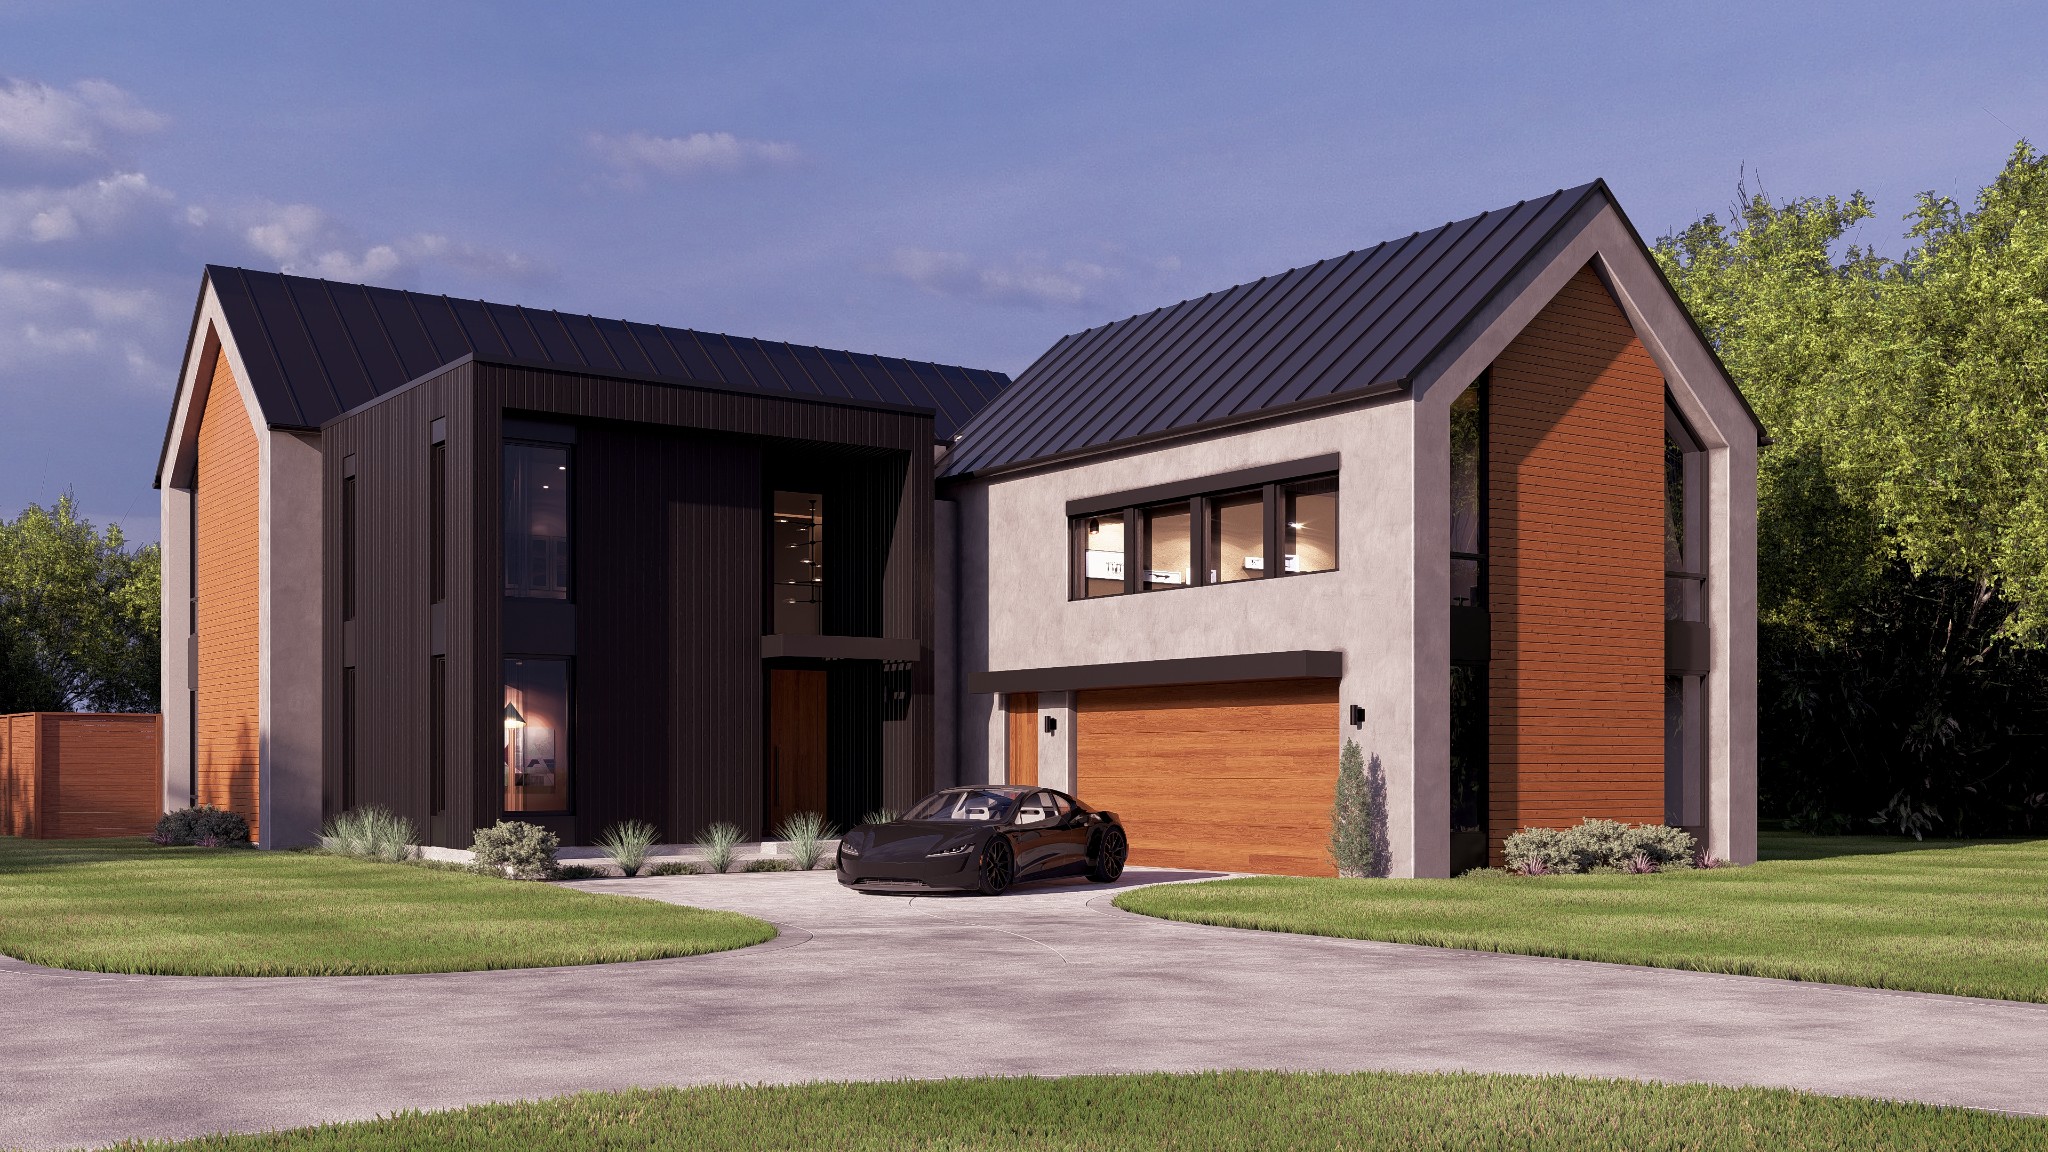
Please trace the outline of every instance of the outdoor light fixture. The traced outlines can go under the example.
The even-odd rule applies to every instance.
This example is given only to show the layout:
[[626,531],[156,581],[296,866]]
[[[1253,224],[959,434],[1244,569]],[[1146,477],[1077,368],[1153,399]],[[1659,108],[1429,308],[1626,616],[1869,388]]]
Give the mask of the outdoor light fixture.
[[503,714],[503,724],[506,729],[524,728],[526,722],[514,703],[508,702],[505,706]]
[[1057,718],[1051,715],[1044,716],[1044,730],[1047,735],[1052,735],[1056,733],[1057,729]]
[[1365,711],[1362,706],[1354,704],[1349,707],[1350,724],[1361,729],[1365,718]]

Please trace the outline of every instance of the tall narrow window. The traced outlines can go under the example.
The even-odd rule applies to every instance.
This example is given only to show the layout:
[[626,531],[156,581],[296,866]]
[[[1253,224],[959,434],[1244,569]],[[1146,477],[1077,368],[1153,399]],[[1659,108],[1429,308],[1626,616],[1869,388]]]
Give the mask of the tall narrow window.
[[446,546],[447,512],[446,467],[447,446],[444,441],[432,445],[430,449],[429,466],[430,539],[429,546],[430,570],[430,603],[440,603],[446,599],[446,574],[447,552]]
[[1265,504],[1263,491],[1251,491],[1214,497],[1208,501],[1208,583],[1224,583],[1261,578],[1267,575],[1265,548]]
[[771,522],[772,624],[774,634],[821,635],[824,629],[824,599],[822,497],[819,493],[774,491]]
[[569,514],[570,452],[566,447],[507,441],[504,447],[503,487],[504,589],[506,596],[566,600],[570,591],[570,533]]
[[570,809],[570,701],[569,662],[561,659],[514,658],[503,661],[504,689],[503,724],[504,731],[503,808],[505,812],[564,813]]
[[1085,598],[1121,595],[1125,590],[1125,544],[1124,519],[1120,511],[1079,518],[1074,523],[1079,554],[1077,568]]
[[430,679],[429,770],[430,812],[437,817],[446,811],[447,671],[447,660],[445,656],[431,657]]
[[1337,569],[1337,534],[1338,484],[1335,475],[1318,479],[1288,484],[1282,488],[1284,571],[1292,573],[1322,572]]
[[1475,384],[1456,398],[1450,409],[1450,497],[1451,605],[1467,607],[1484,607],[1484,584],[1485,516],[1483,451],[1484,427],[1483,384]]
[[344,621],[356,618],[357,594],[358,528],[357,479],[350,475],[342,481],[342,531],[341,554],[342,612]]
[[356,667],[344,667],[342,675],[341,729],[341,806],[343,811],[353,811],[357,806],[357,736],[358,698]]
[[1193,581],[1191,504],[1184,502],[1143,510],[1145,561],[1141,574],[1141,587],[1146,590],[1189,586]]

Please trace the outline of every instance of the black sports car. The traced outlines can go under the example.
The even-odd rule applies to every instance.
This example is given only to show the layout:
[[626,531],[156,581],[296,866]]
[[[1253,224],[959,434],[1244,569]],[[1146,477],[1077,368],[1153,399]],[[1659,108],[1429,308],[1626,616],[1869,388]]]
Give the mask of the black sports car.
[[839,882],[864,892],[958,890],[995,895],[1019,881],[1078,875],[1106,884],[1120,877],[1129,851],[1126,834],[1114,813],[1093,810],[1063,792],[1031,786],[988,785],[949,789],[931,794],[894,822],[857,826],[841,839],[836,861]]

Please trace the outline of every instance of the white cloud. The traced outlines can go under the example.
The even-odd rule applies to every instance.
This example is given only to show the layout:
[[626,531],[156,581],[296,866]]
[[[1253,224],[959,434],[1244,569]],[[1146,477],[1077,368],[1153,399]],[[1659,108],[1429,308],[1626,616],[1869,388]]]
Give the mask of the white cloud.
[[431,263],[487,279],[520,280],[542,274],[534,262],[519,253],[487,249],[436,233],[422,233],[377,243],[365,243],[315,205],[300,204],[263,206],[241,232],[249,247],[286,273],[346,281],[385,281],[412,274],[420,267]]
[[[51,273],[0,266],[0,370],[28,369],[55,370],[64,375],[82,368],[160,388],[167,378],[163,367],[150,352],[176,337],[176,317],[157,294],[147,289],[108,287]],[[34,388],[45,379],[40,373],[23,372],[22,382]]]
[[84,80],[66,89],[16,77],[0,85],[0,152],[45,162],[102,158],[111,140],[155,132],[169,123],[166,117],[139,104],[130,93],[103,80]]
[[83,235],[106,235],[146,214],[146,210],[172,202],[170,193],[152,184],[142,172],[124,172],[62,188],[36,186],[0,188],[0,245],[24,239],[38,244],[75,239]]
[[706,174],[731,174],[753,169],[793,165],[802,158],[797,147],[788,143],[744,139],[727,132],[700,132],[678,137],[665,137],[636,132],[618,136],[595,132],[586,137],[589,148],[613,169],[616,181],[626,187],[638,187],[648,175],[687,177]]
[[1104,285],[1120,276],[1120,271],[1096,263],[1071,259],[1055,264],[1041,256],[1023,255],[1004,263],[977,264],[967,253],[916,248],[899,248],[893,253],[885,271],[937,295],[1036,306],[1072,306],[1090,303]]

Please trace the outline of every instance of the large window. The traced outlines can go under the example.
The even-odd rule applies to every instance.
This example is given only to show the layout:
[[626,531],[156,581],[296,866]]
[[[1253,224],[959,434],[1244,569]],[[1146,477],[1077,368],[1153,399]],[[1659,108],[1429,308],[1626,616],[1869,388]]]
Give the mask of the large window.
[[820,635],[824,631],[823,498],[818,493],[774,491],[771,524],[773,634]]
[[[1334,473],[1289,477],[1277,467],[1215,477],[1221,491],[1188,496],[1191,485],[1134,493],[1132,506],[1084,512],[1072,506],[1073,597],[1083,599],[1176,588],[1234,583],[1294,574],[1334,571],[1338,566],[1339,485]],[[1256,487],[1227,487],[1231,479],[1256,481]],[[1336,462],[1333,457],[1301,462],[1328,467]],[[1136,503],[1152,493],[1172,498]]]
[[1450,410],[1450,493],[1451,579],[1450,600],[1454,606],[1483,607],[1485,586],[1484,411],[1484,382],[1472,386],[1456,398]]
[[566,600],[570,593],[569,452],[568,447],[508,441],[504,447],[503,476],[504,591],[506,596]]
[[507,812],[562,813],[570,810],[570,687],[569,662],[563,659],[511,658],[503,661],[504,705],[503,810]]

